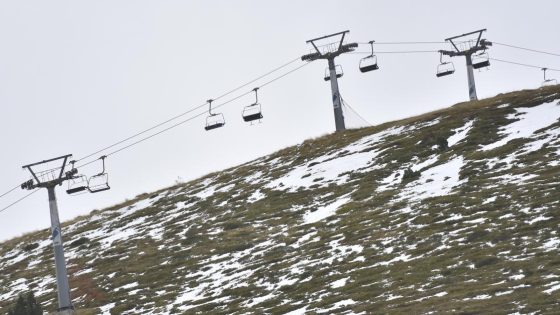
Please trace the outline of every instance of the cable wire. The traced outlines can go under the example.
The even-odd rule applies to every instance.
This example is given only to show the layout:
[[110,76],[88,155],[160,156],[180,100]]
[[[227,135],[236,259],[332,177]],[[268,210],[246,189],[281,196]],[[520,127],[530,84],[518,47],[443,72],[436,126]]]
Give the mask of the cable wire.
[[33,194],[40,190],[38,189],[36,189],[31,192],[23,197],[17,200],[5,207],[1,209],[0,208],[0,213],[10,208],[20,202],[29,197]]
[[[116,150],[106,154],[106,156],[110,156],[130,148],[136,145],[159,135],[195,119],[199,117],[207,114],[207,112],[202,112],[179,122],[157,132],[136,141],[127,145]],[[258,88],[264,87],[285,77],[290,74],[302,68],[311,63],[312,62],[308,62],[291,70],[258,86]],[[216,109],[222,107],[243,97],[254,92],[251,90],[235,97],[218,105],[213,107]],[[83,167],[93,163],[99,159],[96,159],[83,164],[76,167]]]
[[498,42],[492,41],[493,44],[495,44],[512,48],[534,52],[544,54],[555,56],[560,56],[560,54],[556,53],[553,53],[539,50],[527,48],[522,47]]
[[[449,42],[441,41],[417,41],[415,42],[375,42],[372,44],[377,45],[375,44],[382,45],[393,45],[420,44],[445,44]],[[366,45],[370,45],[370,43],[358,42],[358,44]]]
[[[206,114],[206,112],[203,112],[182,121],[150,135],[128,145],[106,154],[108,156],[116,154],[127,149],[145,141],[163,133],[186,123]],[[261,88],[279,80],[311,63],[312,62],[308,62],[283,74],[264,83],[259,86]],[[29,197],[40,189],[36,189],[31,192],[23,197],[18,199],[0,210],[2,212],[10,208]],[[235,97],[219,105],[215,106],[215,108],[219,108],[228,104],[240,98],[254,92],[251,90]],[[0,196],[1,198],[20,187],[20,184]],[[99,159],[96,159],[89,162],[83,164],[77,167],[82,167],[94,163]],[[220,96],[222,98],[240,89],[238,88]],[[244,84],[246,85],[255,81]]]
[[372,124],[361,115],[351,106],[347,103],[345,99],[341,97],[341,98],[343,105],[344,106],[348,107],[354,114],[369,126],[372,126]]
[[[110,145],[100,149],[75,161],[79,162],[119,145],[130,140],[164,125],[168,123],[186,115],[198,109],[207,105],[207,102],[196,106],[184,112],[172,117],[153,126],[143,130],[123,139],[116,142]],[[280,66],[273,69],[266,73],[231,90],[213,99],[218,100],[237,91],[242,88],[263,78],[273,73],[290,65],[296,61],[301,59],[298,57]]]
[[9,190],[1,195],[0,194],[0,198],[1,198],[7,195],[12,192],[21,187],[21,185],[18,185],[13,188]]
[[559,69],[555,69],[541,66],[538,66],[521,63],[510,61],[499,59],[493,58],[489,58],[490,60],[495,61],[512,64],[522,66],[528,67],[541,69],[546,68],[548,72],[549,71],[560,71]]
[[[403,54],[422,53],[437,53],[440,51],[436,50],[414,50],[410,51],[376,51],[375,50],[374,55],[379,54]],[[355,52],[350,52],[350,54],[371,54],[371,50],[370,52],[359,52],[353,51]]]

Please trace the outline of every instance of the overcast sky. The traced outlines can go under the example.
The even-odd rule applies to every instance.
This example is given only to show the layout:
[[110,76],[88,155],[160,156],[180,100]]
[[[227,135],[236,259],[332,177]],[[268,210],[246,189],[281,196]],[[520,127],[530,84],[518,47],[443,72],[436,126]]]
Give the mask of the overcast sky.
[[[309,52],[308,39],[344,30],[351,30],[346,42],[441,41],[445,38],[483,28],[489,29],[484,37],[491,41],[560,53],[558,37],[558,15],[560,4],[557,0],[539,1],[394,1],[287,1],[8,1],[0,0],[0,133],[1,137],[0,194],[29,178],[22,165],[70,153],[79,158],[189,109],[259,76],[278,66]],[[263,124],[249,126],[241,120],[241,109],[254,100],[250,94],[221,108],[227,120],[226,127],[210,132],[204,131],[202,117],[108,158],[107,163],[112,189],[108,192],[68,197],[63,186],[58,189],[60,216],[64,220],[173,184],[178,178],[189,180],[213,171],[240,164],[310,138],[333,132],[334,124],[329,84],[322,80],[326,62],[317,61],[259,90],[264,116]],[[360,55],[344,55],[337,60],[346,73],[339,83],[342,95],[349,104],[374,125],[448,106],[468,99],[464,58],[454,60],[457,71],[453,76],[437,79],[434,73],[440,57],[436,53],[420,54],[378,54],[379,71],[362,74],[357,69]],[[479,97],[483,98],[514,90],[539,87],[543,74],[537,69],[493,62],[490,69],[475,73]],[[50,226],[47,193],[43,189],[0,215],[0,240]],[[560,69],[560,58],[496,45],[489,50],[491,57]],[[378,51],[447,49],[446,45],[376,45]],[[0,209],[23,196],[27,192],[18,190],[0,199]],[[79,171],[89,174],[98,173],[100,164],[92,164]],[[257,82],[229,96],[250,91]],[[358,51],[368,51],[368,46],[361,46]],[[295,61],[292,68],[304,63]]]

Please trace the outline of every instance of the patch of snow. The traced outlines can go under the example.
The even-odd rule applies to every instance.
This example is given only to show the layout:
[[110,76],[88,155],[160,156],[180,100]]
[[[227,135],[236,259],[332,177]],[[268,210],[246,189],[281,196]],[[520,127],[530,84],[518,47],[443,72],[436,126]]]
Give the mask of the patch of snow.
[[346,283],[350,277],[348,277],[346,278],[340,279],[335,281],[331,283],[330,284],[331,288],[337,288],[342,287],[346,285]]
[[[523,273],[521,273],[519,274],[510,276],[509,279],[512,280],[520,280],[526,277],[525,276]],[[520,272],[522,272],[521,269]]]
[[556,281],[555,282],[545,285],[546,286],[551,286],[551,288],[543,291],[544,293],[549,294],[553,294],[551,293],[557,290],[560,290],[560,282]]
[[560,238],[557,237],[553,237],[545,242],[541,248],[545,250],[545,252],[547,252],[553,250],[558,249],[560,245]]
[[100,307],[101,313],[103,315],[111,315],[111,314],[110,310],[117,304],[115,303],[110,303]]
[[254,191],[252,195],[248,197],[248,202],[253,203],[266,197],[266,195],[262,193],[260,189],[256,189],[258,190]]
[[285,314],[286,315],[304,315],[308,307],[309,306],[305,306],[305,307],[291,311]]
[[114,290],[115,292],[121,290],[121,289],[124,290],[136,287],[138,286],[138,282],[132,282],[134,283],[130,283],[122,286],[115,289]]
[[474,120],[470,120],[472,121],[469,121],[463,126],[454,130],[454,134],[447,139],[448,147],[451,147],[466,138],[466,137],[468,133],[472,128],[474,124]]
[[415,201],[419,201],[429,197],[442,196],[449,195],[454,188],[463,183],[459,179],[459,173],[464,163],[463,157],[459,156],[443,164],[431,168],[422,172],[420,178],[412,182],[407,184],[399,196],[402,199],[407,199]]
[[546,217],[542,215],[539,215],[539,216],[530,220],[524,222],[531,225],[537,222],[544,221],[546,221],[552,218],[550,217]]
[[335,201],[330,204],[320,208],[315,211],[304,214],[304,224],[310,224],[315,223],[335,214],[338,209],[343,205],[349,202],[351,198],[347,196],[344,196]]
[[508,143],[509,141],[520,138],[528,138],[533,135],[536,131],[547,127],[557,122],[560,117],[560,107],[555,100],[554,101],[537,106],[528,108],[515,108],[518,114],[510,116],[508,116],[509,119],[518,118],[520,119],[506,126],[501,128],[500,133],[505,136],[500,140],[488,145],[482,146],[481,151],[488,151],[502,146]]

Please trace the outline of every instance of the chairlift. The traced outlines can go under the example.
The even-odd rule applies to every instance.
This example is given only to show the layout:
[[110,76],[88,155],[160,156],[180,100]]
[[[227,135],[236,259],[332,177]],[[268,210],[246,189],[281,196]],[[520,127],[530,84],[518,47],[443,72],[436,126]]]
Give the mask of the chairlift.
[[242,113],[243,120],[246,122],[251,122],[251,125],[253,121],[262,119],[263,117],[261,109],[261,106],[258,101],[258,96],[257,92],[259,88],[258,87],[253,89],[255,93],[255,103],[252,104],[245,107]]
[[212,107],[211,105],[213,101],[211,98],[209,101],[208,99],[209,107],[209,114],[206,119],[205,131],[206,130],[207,131],[219,128],[224,126],[225,124],[225,119],[223,114],[221,113],[212,113]]
[[453,74],[455,70],[453,63],[449,61],[445,62],[441,59],[443,59],[443,55],[444,54],[440,53],[440,63],[437,68],[436,78],[437,77],[441,77]]
[[90,193],[96,193],[108,190],[110,189],[110,187],[108,183],[108,175],[105,170],[105,160],[106,156],[101,156],[100,159],[102,162],[102,171],[96,175],[92,176],[89,178],[89,182],[88,189]]
[[68,176],[68,187],[66,191],[68,195],[77,195],[85,192],[88,190],[89,184],[87,176],[83,175],[77,174],[77,170],[74,165],[76,161],[70,161],[72,166],[71,170],[66,173]]
[[374,53],[373,43],[376,42],[372,40],[368,43],[371,45],[371,53],[370,55],[366,57],[361,59],[359,64],[359,68],[362,73],[364,73],[379,69],[377,62],[377,57]]
[[[339,78],[343,76],[343,70],[341,66],[339,65],[337,65],[335,66],[336,78]],[[329,81],[330,79],[330,69],[328,68],[326,68],[325,72],[324,81]]]
[[483,51],[479,54],[474,55],[472,59],[472,65],[474,69],[479,69],[484,67],[488,67],[490,65],[488,53],[487,53]]
[[541,85],[541,87],[556,85],[558,84],[557,80],[555,79],[547,79],[546,76],[546,70],[547,72],[548,68],[542,68],[544,81],[543,82]]

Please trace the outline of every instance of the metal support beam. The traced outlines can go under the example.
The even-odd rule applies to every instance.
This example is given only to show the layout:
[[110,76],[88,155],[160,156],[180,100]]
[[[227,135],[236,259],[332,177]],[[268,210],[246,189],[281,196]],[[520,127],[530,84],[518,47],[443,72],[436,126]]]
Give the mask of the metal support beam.
[[331,88],[335,122],[336,131],[342,131],[346,129],[345,124],[344,117],[341,104],[341,99],[338,84],[338,79],[336,73],[336,68],[334,58],[328,59],[328,63],[329,67]]
[[[31,180],[22,185],[22,189],[27,189],[46,188],[48,192],[49,207],[51,222],[51,238],[53,243],[53,247],[55,259],[55,266],[58,294],[58,306],[57,315],[73,315],[75,314],[70,295],[70,290],[63,247],[62,234],[55,191],[56,186],[61,184],[66,180],[72,179],[75,173],[71,172],[64,172],[67,161],[72,155],[70,154],[59,157],[23,166],[24,169],[28,169],[32,175],[36,183]],[[62,165],[59,172],[55,173],[59,168],[47,170],[44,174],[51,171],[53,175],[53,180],[48,180],[48,176],[37,176],[33,167],[55,161],[62,160]],[[47,180],[41,181],[42,178]]]
[[[472,55],[480,51],[485,51],[488,47],[492,46],[492,43],[482,38],[482,33],[486,31],[486,29],[482,29],[480,30],[444,39],[452,45],[455,51],[449,50],[440,50],[439,52],[444,55],[451,57],[464,56],[466,59],[467,73],[468,79],[469,97],[472,102],[478,100],[472,61]],[[474,34],[478,34],[475,45],[467,48],[463,50],[460,50],[453,40]]]
[[[350,32],[346,31],[340,32],[325,36],[320,37],[306,41],[306,43],[311,44],[314,48],[316,52],[305,55],[300,58],[304,61],[312,61],[320,59],[324,59],[328,60],[329,78],[324,79],[330,81],[331,86],[332,98],[335,120],[336,131],[340,131],[345,130],[345,125],[341,99],[336,72],[336,67],[334,59],[338,56],[344,53],[352,52],[358,47],[357,43],[344,44],[345,35]],[[341,35],[336,51],[331,51],[330,49],[326,49],[322,52],[316,44],[315,42],[335,36],[338,36]]]
[[59,217],[55,191],[55,185],[47,187],[49,201],[49,205],[51,221],[51,234],[53,245],[55,258],[56,274],[58,293],[58,311],[67,314],[73,313],[74,308],[71,302],[69,284],[63,247],[62,234]]
[[469,97],[471,101],[475,101],[478,100],[477,96],[476,87],[473,69],[471,54],[468,54],[464,57],[466,57],[467,72],[468,78],[469,93]]

